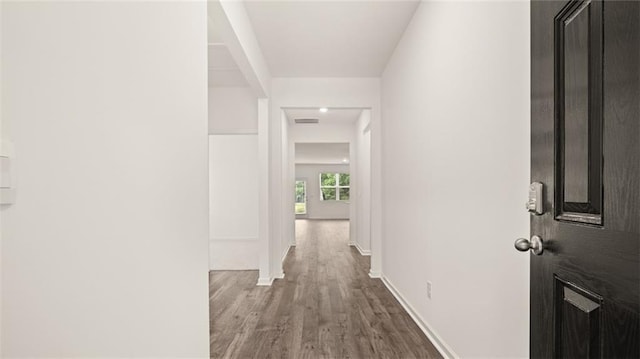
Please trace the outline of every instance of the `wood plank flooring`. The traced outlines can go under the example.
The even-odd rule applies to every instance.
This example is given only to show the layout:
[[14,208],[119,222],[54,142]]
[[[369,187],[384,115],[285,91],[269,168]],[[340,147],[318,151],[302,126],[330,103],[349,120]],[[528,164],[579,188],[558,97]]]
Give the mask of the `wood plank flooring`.
[[274,281],[272,287],[257,287],[258,271],[211,271],[210,276],[210,341],[212,358],[382,358],[442,358],[438,352],[379,279],[368,278],[369,257],[361,256],[355,248],[348,246],[349,221],[297,220],[296,225],[296,247],[291,248],[284,262],[285,278]]

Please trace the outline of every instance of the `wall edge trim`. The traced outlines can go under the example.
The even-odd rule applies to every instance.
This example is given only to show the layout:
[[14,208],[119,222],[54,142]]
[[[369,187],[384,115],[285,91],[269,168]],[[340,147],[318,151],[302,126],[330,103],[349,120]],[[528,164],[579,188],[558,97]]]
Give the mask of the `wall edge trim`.
[[262,278],[258,278],[258,282],[257,282],[256,286],[271,286],[274,280],[274,278],[270,277],[260,277]]
[[[282,256],[281,262],[282,264],[285,260],[291,248],[295,246],[295,245],[288,244],[288,245],[284,252]],[[284,274],[283,275],[284,277]]]
[[355,247],[362,256],[371,256],[371,251],[362,249],[358,242],[352,242],[348,245]]

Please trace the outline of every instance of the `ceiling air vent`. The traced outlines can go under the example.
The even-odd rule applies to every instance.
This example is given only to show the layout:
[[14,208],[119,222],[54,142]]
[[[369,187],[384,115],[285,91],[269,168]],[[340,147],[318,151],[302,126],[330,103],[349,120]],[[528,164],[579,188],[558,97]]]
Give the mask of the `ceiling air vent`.
[[307,118],[299,118],[301,119],[296,119],[293,121],[297,124],[317,124],[319,123],[319,119]]

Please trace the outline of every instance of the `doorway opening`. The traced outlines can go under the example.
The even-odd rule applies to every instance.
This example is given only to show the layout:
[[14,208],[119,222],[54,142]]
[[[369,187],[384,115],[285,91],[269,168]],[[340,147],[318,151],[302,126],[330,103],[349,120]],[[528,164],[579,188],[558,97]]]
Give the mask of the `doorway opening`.
[[324,220],[350,220],[350,182],[349,143],[295,143],[294,174],[296,179],[295,194],[295,219]]
[[[339,237],[346,239],[344,245],[354,246],[361,255],[371,255],[371,157],[370,126],[371,110],[366,108],[319,108],[283,108],[284,136],[288,145],[285,175],[287,186],[287,193],[291,193],[291,198],[285,206],[295,209],[288,218],[286,227],[290,230],[291,245],[296,245],[298,236],[305,231],[311,221],[333,221],[337,228],[346,232]],[[338,226],[338,221],[345,222]]]
[[307,198],[306,185],[307,181],[304,179],[296,179],[295,190],[295,194],[296,198],[294,211],[297,219],[300,216],[306,216],[307,212]]

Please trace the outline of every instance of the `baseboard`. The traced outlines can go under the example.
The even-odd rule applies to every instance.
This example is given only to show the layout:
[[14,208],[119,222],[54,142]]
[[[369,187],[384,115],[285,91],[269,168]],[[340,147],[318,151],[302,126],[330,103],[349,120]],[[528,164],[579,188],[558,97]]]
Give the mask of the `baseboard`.
[[360,245],[356,242],[355,243],[351,245],[354,246],[362,256],[371,256],[371,251],[369,250],[363,250]]
[[455,353],[442,339],[424,320],[417,312],[404,298],[389,280],[386,276],[382,275],[382,280],[385,285],[411,317],[444,358],[451,359],[459,357]]
[[[281,263],[283,263],[287,256],[290,250],[290,249],[294,246],[290,244],[285,250],[281,259]],[[274,279],[283,279],[285,276],[285,274],[282,270],[281,272],[275,275],[274,276],[271,281],[272,283]]]
[[370,278],[375,278],[373,279],[382,278],[382,274],[379,272],[370,270],[370,272],[368,274]]
[[273,282],[274,278],[268,277],[264,278],[259,278],[257,284],[255,285],[260,286],[271,286]]
[[255,285],[260,286],[271,286],[273,283],[275,279],[282,279],[285,277],[285,273],[284,272],[280,272],[280,273],[272,277],[263,278],[259,278],[257,284]]
[[292,246],[290,243],[289,245],[285,250],[283,254],[281,259],[281,263],[283,263],[287,256]]

